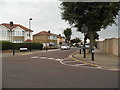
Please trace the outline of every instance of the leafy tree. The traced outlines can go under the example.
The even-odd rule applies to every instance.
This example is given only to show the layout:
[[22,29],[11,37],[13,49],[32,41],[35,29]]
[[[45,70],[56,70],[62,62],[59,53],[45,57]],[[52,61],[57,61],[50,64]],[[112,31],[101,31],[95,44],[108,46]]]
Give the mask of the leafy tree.
[[75,38],[71,40],[71,43],[76,43],[76,44],[82,41],[81,40],[80,38]]
[[73,31],[69,28],[66,28],[63,33],[65,36],[65,42],[68,43],[69,43],[71,38],[72,32]]
[[112,24],[116,24],[115,19],[116,19],[116,15],[118,15],[118,11],[120,10],[120,6],[119,2],[62,2],[61,5],[62,15],[62,19],[63,19],[69,22],[70,25],[72,25],[77,28],[78,31],[82,32],[81,29],[83,24],[84,24],[88,27],[88,31],[86,35],[88,35],[85,37],[90,39],[90,52],[92,48],[93,48],[95,39],[97,39],[99,35],[98,36],[97,31],[99,31],[103,29],[106,29],[109,25],[111,26]]
[[62,45],[62,42],[60,42],[59,45]]

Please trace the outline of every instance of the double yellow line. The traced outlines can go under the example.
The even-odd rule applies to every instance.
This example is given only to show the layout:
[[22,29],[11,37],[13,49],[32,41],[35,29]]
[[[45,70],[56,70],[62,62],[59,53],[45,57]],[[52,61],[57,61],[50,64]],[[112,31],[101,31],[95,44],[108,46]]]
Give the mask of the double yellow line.
[[79,52],[77,51],[69,55],[69,59],[70,58],[78,62],[88,65],[94,66],[107,69],[118,71],[120,70],[118,69],[109,67],[101,65],[97,65],[97,64],[90,63],[83,61],[80,60],[74,57],[75,54]]

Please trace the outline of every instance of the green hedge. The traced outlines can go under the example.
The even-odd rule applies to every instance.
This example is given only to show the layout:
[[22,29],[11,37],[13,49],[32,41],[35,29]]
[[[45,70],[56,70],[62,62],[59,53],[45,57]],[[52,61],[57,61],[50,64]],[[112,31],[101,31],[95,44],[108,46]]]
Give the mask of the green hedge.
[[1,45],[0,43],[1,46],[0,47],[2,47],[2,50],[7,50],[12,49],[12,43],[7,41],[0,41]]
[[38,49],[42,50],[43,48],[43,44],[39,43],[29,43],[31,44],[27,43],[29,44],[28,47],[30,44],[32,50],[33,49]]
[[5,41],[0,42],[2,43],[2,50],[9,50],[15,48],[15,50],[19,50],[21,48],[27,48],[30,49],[28,48],[33,49],[40,49],[40,51],[43,47],[43,44],[39,43],[13,43]]

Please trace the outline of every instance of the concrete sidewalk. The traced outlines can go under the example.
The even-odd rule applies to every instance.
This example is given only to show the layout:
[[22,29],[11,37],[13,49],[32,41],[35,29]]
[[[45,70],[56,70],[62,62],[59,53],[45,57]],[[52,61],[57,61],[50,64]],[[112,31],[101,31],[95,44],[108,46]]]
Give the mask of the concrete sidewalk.
[[95,49],[94,52],[95,52],[94,57],[94,61],[92,61],[92,55],[87,53],[86,56],[86,58],[84,58],[83,54],[84,56],[83,51],[81,55],[78,50],[77,52],[73,54],[73,57],[87,64],[87,63],[92,65],[94,65],[92,66],[97,65],[101,67],[105,67],[104,66],[108,68],[119,70],[120,70],[120,67],[118,65],[118,57],[117,56],[109,55],[104,53],[98,49]]
[[[33,54],[41,52],[46,52],[46,50],[33,50],[31,51],[25,51],[19,52],[21,51],[15,51],[15,55],[14,56],[19,56],[26,55]],[[12,51],[7,51],[9,52],[4,52],[0,53],[2,54],[2,57],[9,57],[13,56],[13,53]],[[61,49],[49,49],[51,50],[47,50],[47,52],[56,51]]]

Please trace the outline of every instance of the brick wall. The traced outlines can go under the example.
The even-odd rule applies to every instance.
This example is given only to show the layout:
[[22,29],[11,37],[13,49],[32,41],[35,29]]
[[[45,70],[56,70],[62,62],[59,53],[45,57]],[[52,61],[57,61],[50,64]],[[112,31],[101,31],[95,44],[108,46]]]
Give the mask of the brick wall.
[[39,36],[33,36],[33,42],[38,43],[48,43],[53,42],[57,43],[57,40],[51,40],[47,38],[50,36],[44,35],[40,35],[42,36],[37,35]]
[[33,42],[36,43],[48,43],[48,36],[41,36],[37,35],[39,36],[33,36]]

